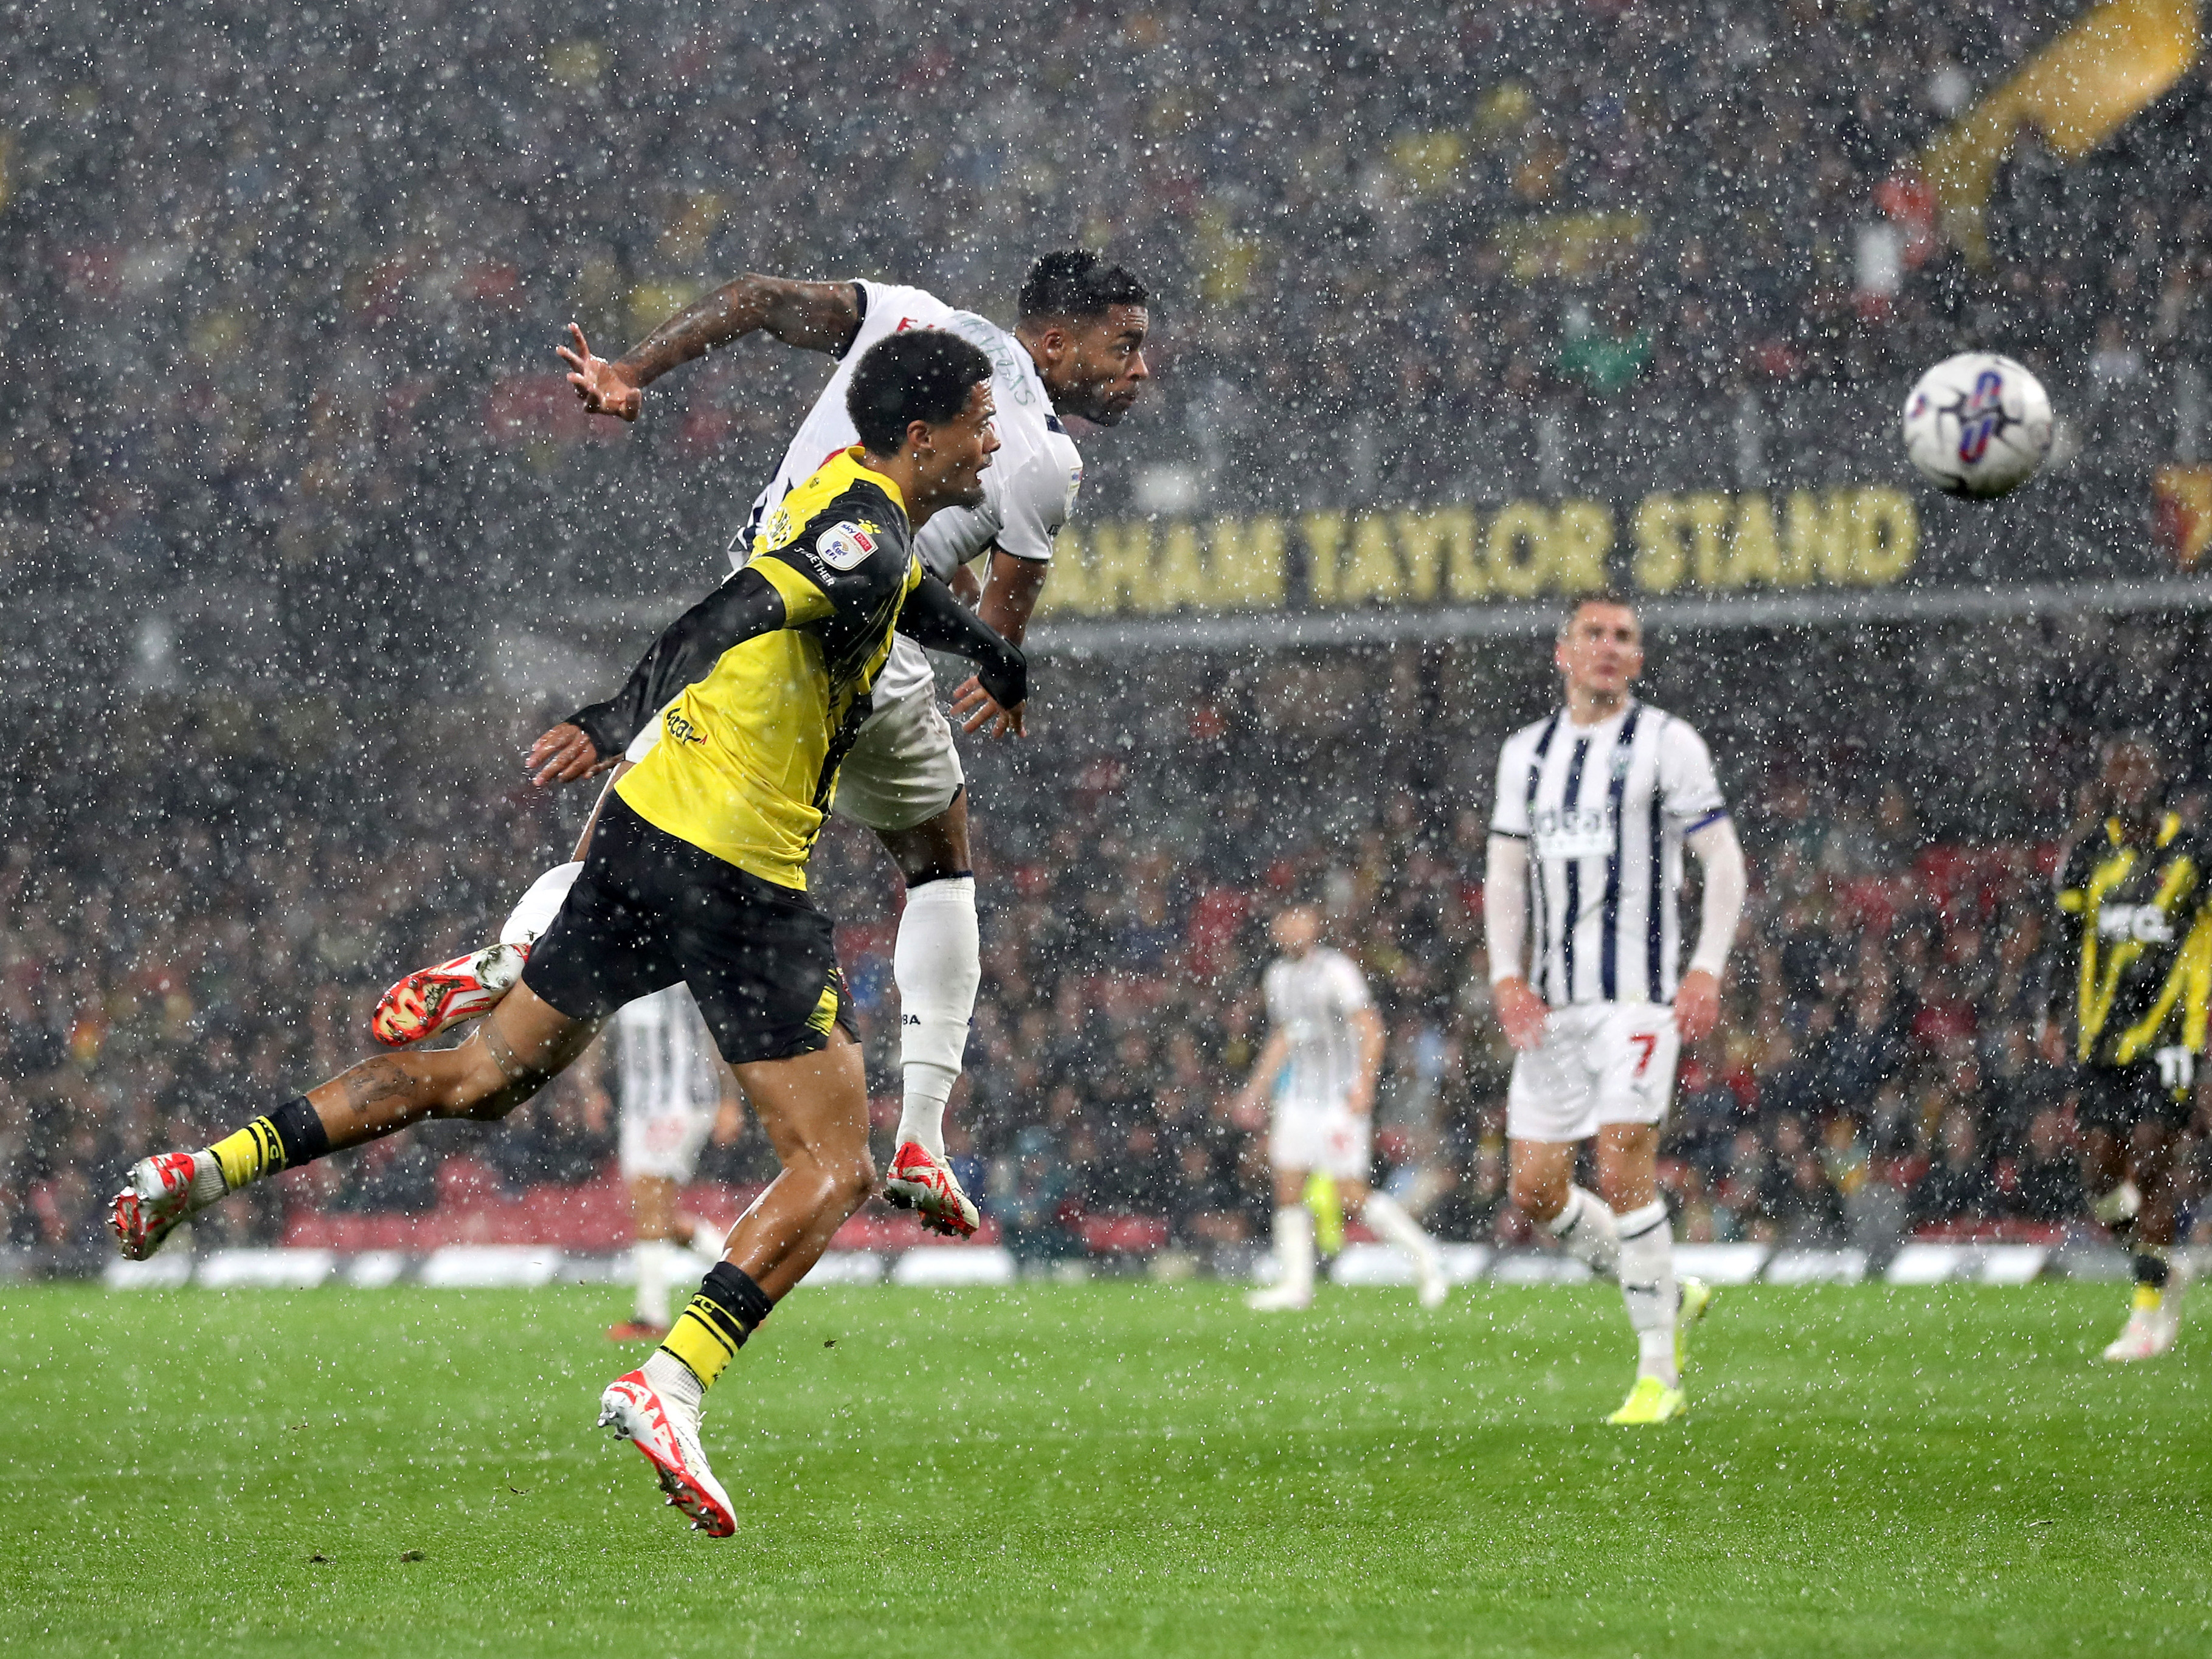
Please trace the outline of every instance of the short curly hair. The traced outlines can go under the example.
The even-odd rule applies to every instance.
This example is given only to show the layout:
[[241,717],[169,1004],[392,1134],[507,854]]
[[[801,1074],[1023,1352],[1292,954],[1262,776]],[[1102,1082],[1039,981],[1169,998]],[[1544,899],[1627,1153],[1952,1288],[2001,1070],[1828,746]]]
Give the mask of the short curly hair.
[[1149,295],[1144,283],[1122,266],[1106,264],[1102,254],[1085,249],[1049,252],[1036,260],[1019,293],[1018,308],[1021,320],[1076,319],[1098,317],[1114,306],[1146,304]]
[[974,386],[993,376],[991,360],[982,350],[962,337],[940,329],[915,329],[892,333],[869,348],[856,364],[845,396],[848,412],[864,447],[873,454],[889,456],[901,449],[909,423],[918,420],[933,425],[951,422],[966,408]]

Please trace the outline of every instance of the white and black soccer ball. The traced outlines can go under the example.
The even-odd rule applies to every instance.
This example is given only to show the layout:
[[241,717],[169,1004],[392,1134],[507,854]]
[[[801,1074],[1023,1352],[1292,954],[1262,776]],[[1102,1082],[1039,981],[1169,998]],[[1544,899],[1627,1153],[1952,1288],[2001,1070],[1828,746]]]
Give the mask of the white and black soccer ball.
[[2026,368],[2011,358],[1993,353],[1971,352],[1953,356],[1930,368],[1915,386],[1905,406],[1901,429],[1907,456],[1923,477],[1953,495],[1979,499],[2002,495],[2034,474],[2051,449],[2052,411],[2044,386]]

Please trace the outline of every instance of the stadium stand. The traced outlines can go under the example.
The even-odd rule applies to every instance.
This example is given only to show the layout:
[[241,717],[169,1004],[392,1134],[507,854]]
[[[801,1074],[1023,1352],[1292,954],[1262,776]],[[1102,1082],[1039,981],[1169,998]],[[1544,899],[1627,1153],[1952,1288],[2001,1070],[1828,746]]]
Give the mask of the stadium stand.
[[[950,1142],[1001,1241],[1026,1261],[1139,1255],[1169,1248],[1232,1271],[1257,1252],[1268,1205],[1257,1127],[1224,1115],[1261,1033],[1256,988],[1269,907],[1291,892],[1319,896],[1378,989],[1392,1040],[1380,1111],[1388,1178],[1447,1237],[1516,1244],[1528,1228],[1502,1201],[1504,1054],[1488,1010],[1478,908],[1488,769],[1501,732],[1541,706],[1542,654],[1535,647],[1310,654],[1271,662],[1066,665],[1043,698],[1036,742],[972,754],[984,874],[986,988]],[[2081,1227],[2066,1075],[2039,1054],[2033,1028],[2047,967],[2048,873],[2098,732],[2078,707],[2080,629],[1907,629],[1798,635],[1790,653],[1732,632],[1662,641],[1650,693],[1711,731],[1748,842],[1757,888],[1722,1037],[1691,1062],[1665,1152],[1685,1239],[1887,1248],[1903,1234],[2052,1242]],[[393,971],[469,939],[571,832],[553,807],[491,769],[532,721],[486,710],[457,754],[450,714],[372,721],[382,738],[286,748],[283,713],[204,701],[114,738],[106,768],[52,771],[42,805],[75,824],[115,824],[165,855],[118,866],[109,834],[78,836],[58,862],[9,855],[0,974],[0,1208],[23,1261],[86,1267],[107,1254],[100,1206],[131,1146],[199,1142],[246,1109],[365,1052],[367,1007]],[[214,1241],[423,1250],[454,1242],[611,1248],[624,1234],[603,1080],[588,1066],[501,1126],[440,1125],[266,1185],[209,1218]],[[2191,737],[2176,802],[2203,822],[2204,716],[2173,664],[2207,647],[2202,623],[2160,619],[2093,629],[2107,677],[2094,712]],[[896,1075],[889,952],[896,878],[872,842],[839,825],[817,858],[878,1087]],[[708,1153],[699,1203],[726,1213],[769,1170],[757,1132]],[[910,1221],[871,1208],[842,1243],[890,1250],[915,1242]],[[1941,710],[1881,744],[1864,736],[1917,686]],[[2206,1238],[2207,1139],[2185,1151],[2191,1224]],[[1960,784],[1954,757],[1971,740],[2002,760]],[[191,763],[166,769],[149,730],[179,732]],[[2002,647],[2008,672],[1957,676]],[[161,780],[159,817],[144,811],[148,777]]]
[[[626,343],[718,276],[892,274],[995,309],[1039,247],[1095,240],[1146,271],[1159,295],[1159,397],[1089,452],[1086,514],[1151,511],[1170,454],[1208,511],[1641,489],[1721,456],[1739,481],[1842,477],[1888,450],[1897,387],[1966,332],[2025,354],[2067,414],[2076,472],[2120,481],[2097,533],[2142,538],[2150,462],[2201,459],[2212,246],[2212,106],[2199,70],[2092,161],[2069,168],[2029,139],[1997,180],[1987,270],[1936,245],[1909,158],[1982,88],[2080,9],[2055,1],[1473,7],[1348,21],[1294,0],[1177,9],[797,7],[726,29],[674,3],[539,8],[532,41],[444,0],[406,0],[371,15],[200,6],[113,31],[88,12],[44,14],[0,45],[0,350],[31,395],[0,409],[0,526],[12,586],[0,637],[28,708],[10,756],[0,961],[0,1213],[25,1261],[88,1267],[124,1147],[187,1142],[362,1050],[365,1006],[387,976],[472,934],[573,830],[576,805],[526,796],[507,768],[543,709],[504,691],[485,643],[498,626],[692,592],[709,579],[819,365],[767,349],[692,368],[632,430],[585,422],[550,351],[572,316],[604,347]],[[1502,1197],[1502,1057],[1482,1000],[1478,887],[1488,757],[1547,689],[1540,653],[1443,647],[1053,665],[1042,739],[1018,756],[972,752],[986,863],[988,979],[956,1146],[1010,1249],[1030,1259],[1175,1249],[1234,1263],[1266,1228],[1255,1135],[1219,1108],[1255,1040],[1259,922],[1277,894],[1317,888],[1384,996],[1393,1040],[1382,1143],[1404,1191],[1451,1237],[1522,1237]],[[2031,1035],[2048,862],[2098,732],[2150,726],[2192,758],[2183,799],[2201,822],[2212,732],[2174,671],[2208,654],[2203,618],[1682,637],[1652,690],[1716,736],[1759,884],[1723,1043],[1692,1066],[1668,1152],[1685,1238],[1816,1241],[2071,1224],[2069,1101]],[[604,1086],[587,1071],[496,1130],[452,1125],[259,1188],[208,1224],[243,1241],[533,1239],[541,1217],[586,1242],[615,1237]],[[890,1077],[889,873],[872,846],[839,831],[822,864],[879,1079]],[[945,129],[921,126],[896,92],[969,78],[991,88]],[[714,1193],[728,1202],[764,1169],[757,1139],[710,1152]],[[1047,128],[1028,76],[1084,116]]]

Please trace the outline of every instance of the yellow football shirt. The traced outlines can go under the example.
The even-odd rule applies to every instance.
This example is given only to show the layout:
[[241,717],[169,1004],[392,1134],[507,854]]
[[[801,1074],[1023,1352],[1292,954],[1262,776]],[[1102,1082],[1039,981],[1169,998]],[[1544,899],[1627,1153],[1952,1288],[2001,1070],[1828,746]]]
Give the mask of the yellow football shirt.
[[623,801],[649,823],[771,884],[804,891],[808,859],[834,796],[838,768],[872,709],[871,690],[890,653],[894,626],[905,598],[922,580],[901,493],[890,479],[866,467],[858,447],[838,453],[790,493],[759,532],[750,563],[784,599],[786,626],[733,646],[661,713],[662,739],[616,787]]

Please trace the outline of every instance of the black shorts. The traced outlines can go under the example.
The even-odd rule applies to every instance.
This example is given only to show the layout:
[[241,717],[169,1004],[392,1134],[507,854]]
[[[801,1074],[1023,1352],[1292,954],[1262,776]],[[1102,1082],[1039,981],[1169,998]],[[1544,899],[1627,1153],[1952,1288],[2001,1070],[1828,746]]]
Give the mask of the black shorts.
[[553,922],[531,951],[522,981],[557,1012],[578,1020],[605,1019],[627,1003],[680,981],[687,982],[724,1059],[732,1065],[791,1057],[824,1048],[834,1024],[853,1034],[848,994],[836,961],[832,923],[804,894],[763,880],[645,822],[617,796],[610,794],[600,811],[581,871]]
[[2077,1091],[2076,1124],[2082,1130],[2103,1128],[2124,1139],[2139,1122],[2159,1121],[2175,1130],[2185,1128],[2193,1113],[2190,1091],[2177,1092],[2167,1085],[2155,1060],[2148,1060],[2121,1066],[2078,1066],[2075,1080]]

